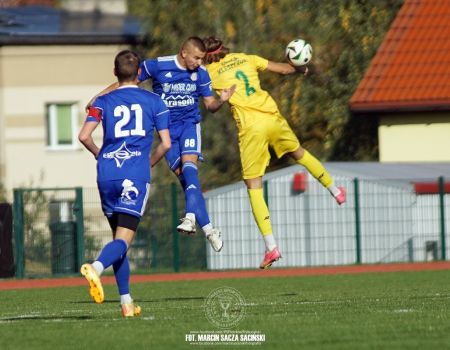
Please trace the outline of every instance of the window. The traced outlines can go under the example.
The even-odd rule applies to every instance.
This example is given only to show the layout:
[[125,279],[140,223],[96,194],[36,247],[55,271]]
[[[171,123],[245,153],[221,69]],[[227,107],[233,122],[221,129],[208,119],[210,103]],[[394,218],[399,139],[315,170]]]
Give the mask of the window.
[[47,104],[47,147],[50,149],[60,150],[69,149],[75,149],[79,147],[77,140],[78,124],[78,109],[77,104],[71,103],[59,103],[55,104]]

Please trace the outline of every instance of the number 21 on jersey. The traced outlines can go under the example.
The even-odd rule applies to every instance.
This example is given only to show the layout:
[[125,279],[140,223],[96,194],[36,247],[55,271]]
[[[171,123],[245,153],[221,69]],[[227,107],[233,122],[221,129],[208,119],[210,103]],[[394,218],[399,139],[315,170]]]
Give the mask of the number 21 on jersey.
[[[147,134],[143,128],[143,112],[140,104],[131,104],[131,111],[127,106],[123,105],[116,106],[114,110],[114,117],[121,118],[115,125],[115,138],[133,136],[144,136]],[[134,113],[135,117],[135,127],[131,130],[126,128],[131,118],[131,113]]]

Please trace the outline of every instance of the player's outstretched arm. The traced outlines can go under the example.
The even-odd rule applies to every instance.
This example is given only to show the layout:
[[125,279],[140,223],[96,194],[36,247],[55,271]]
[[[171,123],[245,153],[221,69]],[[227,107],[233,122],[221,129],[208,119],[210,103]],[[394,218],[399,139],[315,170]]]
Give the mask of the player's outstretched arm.
[[221,98],[217,99],[213,96],[211,96],[203,97],[203,100],[204,104],[208,111],[214,113],[220,109],[225,102],[229,101],[229,100],[235,91],[236,89],[236,85],[234,84],[229,88],[223,89],[221,92],[220,97]]
[[285,75],[296,73],[301,73],[305,75],[307,74],[308,70],[309,69],[305,66],[307,65],[297,67],[292,65],[293,64],[288,63],[269,61],[268,64],[267,69],[268,71],[277,73]]
[[171,142],[169,130],[167,129],[163,129],[159,131],[158,131],[160,142],[151,155],[150,161],[151,163],[151,167],[152,167],[160,161],[168,150],[169,150],[171,146]]
[[89,107],[91,107],[97,97],[108,93],[118,88],[120,83],[116,82],[110,85],[97,94],[92,98],[91,99],[85,107],[85,110],[88,111]]

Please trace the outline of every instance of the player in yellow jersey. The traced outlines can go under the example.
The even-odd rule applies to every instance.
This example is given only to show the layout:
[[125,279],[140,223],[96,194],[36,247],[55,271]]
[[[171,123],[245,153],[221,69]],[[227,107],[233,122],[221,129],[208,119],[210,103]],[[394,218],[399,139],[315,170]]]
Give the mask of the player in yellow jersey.
[[211,78],[213,89],[218,93],[236,83],[236,89],[229,101],[239,134],[239,144],[243,178],[247,188],[253,214],[258,227],[265,241],[266,251],[264,258],[260,265],[262,269],[269,267],[282,256],[273,235],[268,208],[263,197],[262,178],[270,160],[269,148],[273,149],[278,158],[288,153],[298,164],[305,167],[322,185],[328,189],[339,205],[345,202],[346,198],[345,189],[341,187],[337,188],[330,175],[319,161],[300,145],[299,141],[286,120],[281,114],[276,103],[268,93],[260,88],[259,72],[265,70],[281,74],[292,74],[302,70],[306,74],[307,68],[299,69],[289,63],[273,62],[258,56],[241,53],[231,53],[218,37],[206,37],[204,41],[207,51],[205,59],[206,67]]

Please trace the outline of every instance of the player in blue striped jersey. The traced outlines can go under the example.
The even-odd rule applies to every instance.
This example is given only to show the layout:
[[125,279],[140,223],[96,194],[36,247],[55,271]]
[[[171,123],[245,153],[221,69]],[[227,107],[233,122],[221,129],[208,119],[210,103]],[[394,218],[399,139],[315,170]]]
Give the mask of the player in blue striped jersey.
[[[85,122],[79,134],[79,140],[97,158],[97,182],[103,211],[109,222],[113,233],[113,241],[105,245],[96,261],[91,264],[84,264],[81,268],[81,272],[89,282],[91,295],[98,304],[104,301],[104,294],[100,279],[103,270],[112,265],[120,295],[123,317],[140,315],[140,307],[134,304],[129,292],[129,283],[130,269],[127,255],[127,251],[131,244],[145,208],[149,193],[151,176],[150,169],[150,156],[153,140],[153,133],[156,128],[161,141],[152,155],[152,163],[159,161],[170,148],[169,119],[169,111],[160,97],[156,94],[137,87],[137,78],[139,71],[139,58],[133,51],[125,50],[117,54],[114,64],[114,72],[118,80],[118,89],[97,98],[90,108]],[[100,149],[94,142],[92,134],[101,121],[103,129],[103,143]]]
[[[206,54],[206,50],[202,40],[197,37],[190,37],[183,44],[178,55],[160,57],[146,60],[141,63],[141,72],[139,76],[139,81],[152,80],[153,91],[161,97],[170,111],[170,131],[172,146],[165,156],[171,170],[177,175],[185,193],[186,216],[181,219],[181,224],[177,227],[178,231],[189,234],[195,234],[196,221],[201,226],[213,249],[218,253],[222,248],[223,244],[220,231],[212,226],[207,211],[198,176],[197,161],[201,158],[201,135],[199,101],[201,97],[207,110],[214,113],[229,99],[235,90],[235,86],[222,90],[219,100],[213,96],[209,74],[201,64]],[[117,88],[117,84],[112,84],[100,93],[99,95]]]

